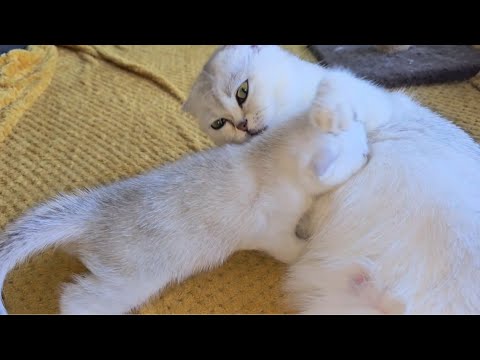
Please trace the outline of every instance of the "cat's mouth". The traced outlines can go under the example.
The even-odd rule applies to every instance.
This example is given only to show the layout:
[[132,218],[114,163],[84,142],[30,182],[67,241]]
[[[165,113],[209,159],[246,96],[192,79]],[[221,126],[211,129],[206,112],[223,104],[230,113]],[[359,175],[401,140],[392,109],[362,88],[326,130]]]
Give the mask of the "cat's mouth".
[[258,135],[262,133],[266,130],[267,130],[268,126],[264,126],[266,127],[257,130],[251,129],[250,129],[246,131],[247,133],[248,134],[253,137],[254,136]]

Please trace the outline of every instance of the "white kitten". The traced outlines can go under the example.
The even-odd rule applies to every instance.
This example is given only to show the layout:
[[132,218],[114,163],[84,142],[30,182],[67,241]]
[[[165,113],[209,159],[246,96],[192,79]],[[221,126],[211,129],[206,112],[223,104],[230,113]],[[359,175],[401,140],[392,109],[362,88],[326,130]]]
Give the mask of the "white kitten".
[[[344,181],[365,164],[368,149],[366,135],[363,125],[357,123],[341,136],[326,135],[316,122],[316,117],[311,115],[303,117],[243,146],[229,145],[192,155],[140,176],[74,195],[64,195],[29,211],[0,234],[0,287],[10,269],[29,256],[49,246],[61,245],[80,259],[92,273],[82,277],[78,276],[75,283],[65,284],[61,297],[61,312],[69,314],[107,314],[124,313],[140,305],[171,282],[180,281],[193,274],[220,264],[235,251],[253,249],[265,251],[281,261],[290,262],[297,258],[307,242],[297,238],[294,233],[296,223],[311,204],[312,196],[322,193]],[[7,311],[1,306],[0,313]]]
[[[250,136],[230,127],[218,132],[207,127],[219,117],[227,118],[236,125],[241,118],[247,119],[248,130],[276,126],[311,107],[323,128],[339,135],[350,129],[355,118],[363,122],[368,130],[371,158],[367,166],[342,186],[318,199],[310,216],[302,221],[303,226],[310,225],[304,232],[312,234],[308,249],[290,270],[287,285],[297,309],[305,313],[409,313],[480,313],[480,147],[463,131],[447,120],[416,103],[401,92],[389,92],[357,78],[345,70],[322,68],[301,60],[278,47],[228,46],[219,50],[209,62],[194,86],[186,108],[200,119],[200,125],[218,143],[241,140]],[[227,84],[233,89],[248,80],[248,108],[241,109],[238,102],[235,109],[235,97],[219,101],[210,96]],[[258,125],[249,118],[265,107],[270,111]]]
[[[218,145],[225,143],[241,143],[269,127],[282,123],[286,120],[306,112],[314,97],[322,69],[314,64],[303,62],[298,66],[298,58],[276,46],[251,45],[253,46],[226,46],[219,49],[205,66],[202,72],[192,89],[192,94],[184,105],[182,109],[195,115],[200,121],[200,126],[212,139]],[[243,84],[247,82],[245,101],[241,98],[245,95]],[[308,80],[301,82],[297,81],[298,76]],[[213,129],[219,126],[218,130]]]

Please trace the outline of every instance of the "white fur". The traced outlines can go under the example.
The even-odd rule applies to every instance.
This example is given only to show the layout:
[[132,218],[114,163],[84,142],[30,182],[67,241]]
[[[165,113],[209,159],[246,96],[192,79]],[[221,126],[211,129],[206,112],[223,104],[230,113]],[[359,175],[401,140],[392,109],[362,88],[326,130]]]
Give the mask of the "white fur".
[[[325,69],[300,60],[278,47],[266,46],[253,54],[250,46],[232,46],[219,50],[209,62],[208,78],[203,72],[193,88],[187,104],[195,104],[200,97],[208,111],[198,105],[187,107],[199,120],[202,128],[218,114],[233,111],[227,108],[215,108],[208,94],[208,89],[216,86],[237,73],[241,73],[241,82],[247,76],[255,79],[256,87],[262,89],[260,99],[249,99],[260,108],[270,105],[269,110],[274,116],[263,120],[262,126],[274,127],[313,106],[319,124],[336,135],[347,131],[356,119],[364,124],[368,132],[371,155],[368,165],[339,188],[320,197],[300,225],[309,227],[301,232],[312,235],[307,252],[290,268],[286,287],[298,310],[305,313],[329,313],[480,314],[480,148],[465,132],[437,114],[423,107],[401,92],[389,92],[340,69]],[[234,141],[231,134],[206,130],[217,143]],[[206,92],[199,94],[199,82]]]
[[[207,133],[217,145],[228,143],[242,143],[250,138],[248,133],[236,129],[234,125],[247,118],[250,130],[260,130],[266,126],[272,126],[282,123],[286,120],[304,113],[308,108],[314,97],[318,81],[318,75],[310,79],[311,73],[321,72],[321,68],[306,62],[299,68],[298,60],[294,55],[284,52],[280,47],[257,45],[255,46],[229,46],[221,47],[203,69],[201,74],[193,86],[192,94],[183,106],[184,110],[193,114],[198,118],[201,129]],[[247,78],[249,82],[249,95],[242,109],[238,106],[234,95],[237,89]],[[228,123],[220,130],[213,130],[210,125],[215,119],[226,118],[233,122]],[[301,83],[295,80],[298,76],[309,79]]]
[[[58,197],[29,211],[0,234],[0,288],[9,271],[18,263],[49,246],[63,246],[82,261],[91,273],[63,286],[61,298],[61,312],[67,314],[109,314],[124,313],[140,305],[171,282],[180,281],[195,273],[219,265],[236,250],[264,250],[282,262],[290,262],[297,258],[307,243],[294,235],[296,223],[311,204],[312,197],[329,190],[347,179],[367,162],[364,155],[368,152],[367,139],[363,125],[357,123],[341,136],[325,134],[311,114],[298,119],[298,123],[288,124],[243,146],[229,145],[192,155],[140,176],[95,189]],[[336,165],[348,162],[349,167]],[[0,313],[7,311],[1,306]]]

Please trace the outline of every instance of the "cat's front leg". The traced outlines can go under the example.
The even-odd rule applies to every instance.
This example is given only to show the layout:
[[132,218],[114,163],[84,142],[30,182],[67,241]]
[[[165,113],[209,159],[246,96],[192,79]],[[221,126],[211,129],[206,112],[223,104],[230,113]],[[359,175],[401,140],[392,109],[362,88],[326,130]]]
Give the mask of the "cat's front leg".
[[330,165],[319,179],[327,189],[340,184],[350,178],[367,163],[369,157],[368,130],[389,119],[391,114],[391,105],[390,94],[383,90],[342,70],[330,70],[321,82],[318,87],[316,96],[309,111],[308,116],[311,122],[327,135],[323,140],[328,143],[327,149],[333,161],[330,161]]
[[310,111],[310,115],[313,121],[319,125],[323,131],[328,133],[337,134],[349,129],[354,123],[359,122],[365,127],[367,132],[388,121],[392,115],[392,93],[365,80],[357,78],[354,74],[342,69],[330,69],[320,83]]
[[339,89],[337,89],[328,82],[322,82],[319,87],[311,108],[309,114],[311,121],[318,125],[323,132],[333,134],[338,134],[349,129],[354,121],[358,121],[358,116],[355,111],[353,104],[346,97],[339,94]]
[[[324,193],[329,191],[347,181],[367,164],[369,157],[369,146],[366,132],[364,127],[360,122],[355,122],[347,129],[340,132],[336,135],[332,134],[326,134],[324,138],[324,143],[328,144],[320,154],[318,163],[314,161],[314,165],[317,175],[318,185],[321,189],[318,193]],[[328,158],[327,166],[325,166],[324,158]]]
[[309,241],[299,238],[294,234],[289,233],[283,233],[272,236],[263,237],[250,243],[250,246],[246,246],[241,250],[256,250],[264,252],[283,263],[290,264],[297,260],[304,251]]
[[310,238],[312,234],[312,228],[313,208],[310,208],[301,218],[297,224],[295,230],[295,234],[298,238],[306,240]]

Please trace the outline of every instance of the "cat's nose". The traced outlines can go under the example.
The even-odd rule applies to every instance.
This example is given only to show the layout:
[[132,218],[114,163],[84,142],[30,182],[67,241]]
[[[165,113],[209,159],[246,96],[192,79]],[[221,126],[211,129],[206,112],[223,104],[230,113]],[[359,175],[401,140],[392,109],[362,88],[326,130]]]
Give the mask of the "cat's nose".
[[245,119],[236,125],[237,129],[244,131],[247,131],[248,129],[248,121],[249,120]]

